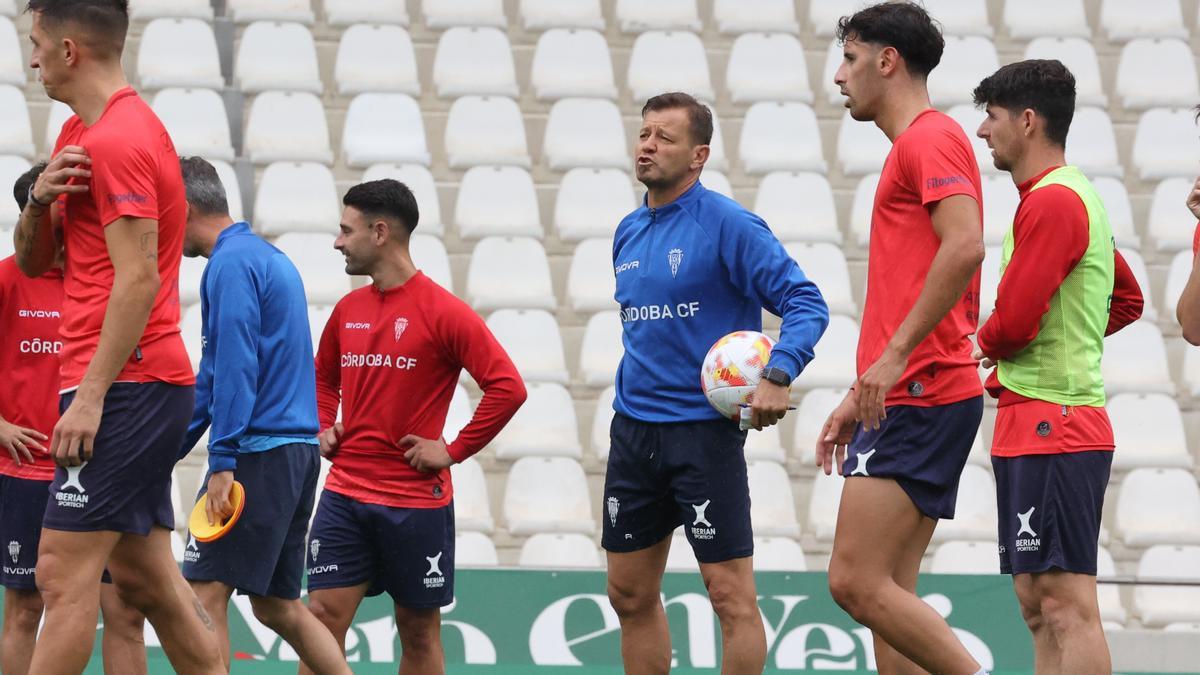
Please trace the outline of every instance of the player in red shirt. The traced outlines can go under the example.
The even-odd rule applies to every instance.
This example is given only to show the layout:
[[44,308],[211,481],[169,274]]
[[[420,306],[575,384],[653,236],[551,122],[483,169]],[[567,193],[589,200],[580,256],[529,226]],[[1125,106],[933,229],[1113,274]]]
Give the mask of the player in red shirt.
[[874,122],[892,141],[875,197],[869,250],[867,292],[857,358],[858,379],[845,399],[829,417],[818,443],[816,463],[830,474],[835,458],[845,479],[829,571],[830,590],[836,602],[874,634],[876,659],[882,672],[908,672],[918,666],[931,672],[966,675],[980,672],[980,666],[957,639],[942,617],[914,594],[920,563],[939,518],[953,518],[958,482],[982,415],[982,393],[969,335],[976,332],[980,265],[983,257],[980,173],[967,135],[951,118],[931,108],[925,79],[941,58],[945,40],[922,7],[903,1],[871,6],[839,21],[837,34],[844,47],[844,59],[835,76],[853,119]]
[[[66,103],[76,113],[63,126],[53,158],[32,188],[14,236],[18,267],[31,278],[47,272],[60,250],[65,250],[65,265],[60,384],[62,415],[52,431],[49,451],[59,465],[50,488],[39,549],[38,584],[46,605],[46,622],[33,653],[32,673],[82,672],[88,662],[93,641],[79,639],[94,632],[98,612],[99,580],[106,565],[120,594],[148,616],[177,672],[218,674],[224,671],[211,622],[182,577],[170,551],[169,531],[175,526],[170,496],[171,473],[191,414],[194,378],[179,332],[178,271],[181,257],[186,205],[178,159],[167,132],[146,103],[127,84],[120,62],[129,23],[126,0],[32,0],[32,62],[49,97]],[[61,217],[63,245],[59,247],[52,227]]]
[[[1200,268],[1194,264],[1192,271],[1177,304],[1177,319],[1182,328],[1182,335],[1187,342],[1193,345],[1200,346]],[[1196,218],[1200,220],[1200,178],[1198,178],[1187,198],[1187,206]],[[1200,252],[1200,224],[1197,224],[1193,242],[1193,261]],[[1200,105],[1197,109],[1197,119],[1200,120]]]
[[[525,386],[508,356],[475,311],[416,269],[408,250],[409,238],[419,219],[416,201],[407,187],[392,179],[360,184],[348,190],[336,248],[346,257],[346,273],[369,275],[373,283],[348,294],[335,307],[321,337],[315,361],[321,450],[333,462],[309,536],[308,577],[310,607],[344,647],[346,633],[363,596],[387,592],[393,599],[402,652],[401,672],[432,674],[445,672],[440,637],[440,609],[453,600],[454,544],[453,490],[449,467],[477,453],[502,429],[526,398]],[[448,445],[441,435],[458,376],[465,368],[484,392],[471,422]]]

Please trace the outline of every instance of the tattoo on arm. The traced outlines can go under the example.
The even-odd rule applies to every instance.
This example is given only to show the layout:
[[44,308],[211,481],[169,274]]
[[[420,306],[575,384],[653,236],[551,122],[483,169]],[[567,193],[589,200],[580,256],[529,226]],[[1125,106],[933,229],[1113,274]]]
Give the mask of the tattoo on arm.
[[157,232],[148,232],[141,235],[140,242],[141,250],[147,259],[154,260],[158,260],[157,241]]

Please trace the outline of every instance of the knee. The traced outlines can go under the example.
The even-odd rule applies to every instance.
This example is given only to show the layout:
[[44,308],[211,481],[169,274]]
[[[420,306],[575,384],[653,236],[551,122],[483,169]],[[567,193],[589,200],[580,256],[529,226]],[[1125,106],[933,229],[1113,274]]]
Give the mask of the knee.
[[18,593],[8,592],[5,597],[6,609],[4,620],[4,629],[10,628],[23,633],[32,633],[36,631],[40,623],[44,607],[43,601],[37,592],[22,592]]
[[155,605],[155,598],[153,590],[142,584],[119,580],[114,577],[113,585],[116,591],[117,603],[110,603],[104,608],[106,613],[106,624],[110,616],[115,623],[129,625],[135,622],[139,624],[144,620],[142,612],[152,609]]
[[1017,595],[1019,607],[1023,618],[1027,626],[1031,632],[1036,633],[1040,631],[1045,627],[1045,623],[1041,606],[1041,597],[1037,594],[1030,591],[1022,592],[1018,590]]
[[857,574],[851,569],[844,566],[836,566],[830,565],[828,580],[831,596],[838,605],[852,617],[862,623],[868,621],[879,595]]
[[759,618],[757,599],[753,591],[753,587],[747,588],[744,583],[739,583],[736,579],[721,577],[710,579],[706,584],[709,599],[714,611],[723,625],[751,622]]
[[433,610],[434,614],[432,618],[427,616],[415,617],[397,617],[397,630],[401,641],[402,651],[411,653],[427,654],[440,651],[440,610]]
[[51,553],[41,553],[36,568],[36,581],[41,600],[46,605],[51,607],[80,600],[83,590],[79,573],[72,567],[66,557]]
[[299,601],[288,601],[270,598],[252,598],[251,603],[254,616],[259,622],[277,632],[281,632],[294,622],[294,615],[295,605]]
[[1051,594],[1041,597],[1039,605],[1040,623],[1055,635],[1064,635],[1077,633],[1080,627],[1086,625],[1092,618],[1089,611],[1075,602]]
[[611,605],[619,617],[623,619],[631,617],[644,616],[657,610],[660,605],[659,593],[656,587],[616,582],[610,578],[608,582],[607,593]]
[[337,637],[346,633],[352,621],[353,612],[347,612],[330,603],[324,601],[318,596],[309,596],[308,610]]

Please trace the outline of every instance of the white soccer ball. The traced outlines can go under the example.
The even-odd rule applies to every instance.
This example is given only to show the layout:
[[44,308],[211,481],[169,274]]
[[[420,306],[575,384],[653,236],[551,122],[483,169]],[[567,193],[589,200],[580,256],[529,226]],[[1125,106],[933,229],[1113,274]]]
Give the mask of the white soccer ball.
[[722,337],[708,351],[701,370],[701,386],[710,404],[726,418],[736,421],[740,419],[740,405],[749,403],[767,364],[775,342],[771,337],[757,331],[737,331]]

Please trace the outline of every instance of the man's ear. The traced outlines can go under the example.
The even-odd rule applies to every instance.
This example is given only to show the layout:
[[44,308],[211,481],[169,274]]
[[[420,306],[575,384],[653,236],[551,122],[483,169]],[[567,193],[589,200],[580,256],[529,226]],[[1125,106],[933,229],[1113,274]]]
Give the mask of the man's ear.
[[711,147],[708,145],[700,145],[693,148],[693,156],[690,164],[690,168],[695,169],[702,168],[707,162],[711,153]]
[[891,46],[886,46],[881,48],[875,56],[875,60],[880,72],[883,76],[889,76],[899,67],[900,57],[898,50]]
[[80,56],[80,45],[76,40],[70,37],[64,37],[61,41],[60,45],[65,63],[69,66],[73,66],[77,64]]

